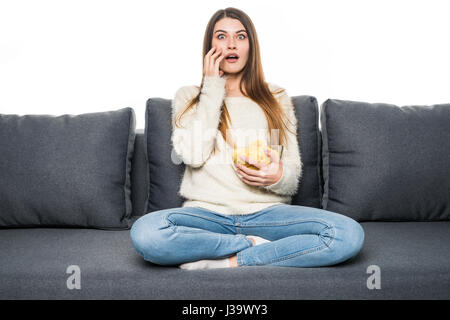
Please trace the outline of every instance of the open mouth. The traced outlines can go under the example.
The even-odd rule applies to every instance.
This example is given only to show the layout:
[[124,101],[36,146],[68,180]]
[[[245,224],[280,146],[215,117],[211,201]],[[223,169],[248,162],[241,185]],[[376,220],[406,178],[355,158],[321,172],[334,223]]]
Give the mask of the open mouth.
[[238,58],[236,57],[226,57],[228,58],[224,58],[229,62],[233,62],[231,63],[238,61]]
[[237,61],[239,58],[240,57],[234,54],[229,54],[229,55],[224,58],[228,61],[226,62],[228,62],[232,63]]

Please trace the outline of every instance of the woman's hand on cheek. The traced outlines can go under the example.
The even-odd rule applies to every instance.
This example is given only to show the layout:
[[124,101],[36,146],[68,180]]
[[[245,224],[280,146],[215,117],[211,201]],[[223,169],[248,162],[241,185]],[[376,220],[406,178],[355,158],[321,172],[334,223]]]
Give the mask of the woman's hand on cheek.
[[265,165],[241,155],[241,159],[254,166],[260,169],[258,170],[254,170],[247,167],[243,165],[236,163],[237,173],[241,176],[241,180],[246,183],[253,186],[268,186],[273,184],[277,182],[282,176],[283,169],[283,165],[281,160],[276,153],[265,149],[266,154],[272,158],[271,164]]

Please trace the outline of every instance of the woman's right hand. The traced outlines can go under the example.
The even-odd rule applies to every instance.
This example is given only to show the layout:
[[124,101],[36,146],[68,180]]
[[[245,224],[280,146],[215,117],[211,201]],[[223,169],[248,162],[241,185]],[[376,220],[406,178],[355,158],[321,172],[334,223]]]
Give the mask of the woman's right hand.
[[204,68],[203,72],[205,76],[213,76],[220,77],[222,76],[224,72],[219,68],[220,63],[224,57],[224,55],[221,48],[216,47],[212,47],[211,49],[206,55],[204,59]]

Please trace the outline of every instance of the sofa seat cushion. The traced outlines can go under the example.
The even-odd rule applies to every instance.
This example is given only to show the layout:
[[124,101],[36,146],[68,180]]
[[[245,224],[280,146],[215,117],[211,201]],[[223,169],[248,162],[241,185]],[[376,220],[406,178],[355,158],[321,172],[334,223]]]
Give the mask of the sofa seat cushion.
[[[267,266],[251,266],[229,269],[189,270],[155,265],[142,259],[133,249],[128,230],[109,231],[90,229],[54,229],[48,228],[0,230],[0,299],[274,299],[450,299],[450,251],[448,245],[450,241],[450,222],[366,222],[362,224],[366,234],[364,247],[357,257],[334,267],[308,268],[275,267]],[[80,289],[67,289],[67,279],[72,275],[66,272],[70,265],[79,266],[81,273]],[[381,289],[368,289],[367,280],[371,275],[366,270],[374,264],[380,268]]]

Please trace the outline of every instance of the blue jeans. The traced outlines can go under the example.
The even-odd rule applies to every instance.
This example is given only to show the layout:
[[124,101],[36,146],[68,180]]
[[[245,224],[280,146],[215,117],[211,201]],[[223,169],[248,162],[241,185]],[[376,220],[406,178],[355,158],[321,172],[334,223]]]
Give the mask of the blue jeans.
[[[360,224],[353,219],[337,213],[321,209],[303,206],[284,204],[277,204],[254,213],[246,215],[225,215],[198,207],[171,208],[148,213],[137,219],[130,230],[131,240],[136,251],[146,260],[159,265],[175,265],[205,259],[219,259],[237,255],[238,266],[259,266],[310,267],[327,266],[337,264],[355,256],[361,250],[364,240],[364,231]],[[245,235],[255,235],[272,241],[255,246]]]

